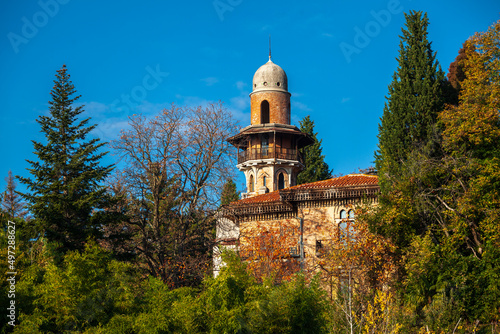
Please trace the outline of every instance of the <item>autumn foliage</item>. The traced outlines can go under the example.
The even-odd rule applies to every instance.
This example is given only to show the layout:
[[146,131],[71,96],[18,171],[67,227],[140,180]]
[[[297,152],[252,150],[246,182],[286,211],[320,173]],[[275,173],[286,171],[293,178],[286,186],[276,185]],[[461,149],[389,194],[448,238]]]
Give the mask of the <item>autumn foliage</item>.
[[276,283],[290,280],[292,276],[300,270],[299,237],[300,232],[297,220],[285,220],[277,222],[257,222],[256,225],[241,230],[240,241],[240,255],[247,263],[247,269],[259,280],[269,279]]
[[500,286],[498,279],[500,264],[500,230],[498,222],[500,218],[500,114],[500,20],[483,33],[478,33],[465,42],[459,64],[463,73],[460,78],[458,104],[447,105],[438,114],[437,120],[433,126],[435,132],[426,145],[417,145],[406,155],[397,172],[390,175],[392,187],[382,192],[379,209],[369,220],[370,228],[388,238],[397,246],[395,251],[399,283],[398,294],[411,322],[405,326],[421,332],[474,332],[478,330],[495,332],[498,328],[500,301]]
[[500,63],[500,47],[499,43],[500,33],[500,26],[498,22],[485,33],[473,35],[465,44],[465,55],[464,66],[465,78],[461,83],[460,102],[458,106],[448,106],[445,111],[440,114],[440,119],[445,127],[443,134],[447,149],[461,149],[479,151],[490,148],[500,136],[498,111],[500,107],[500,87],[499,83]]
[[[325,246],[319,260],[319,264],[326,287],[330,284],[330,298],[334,308],[339,312],[337,331],[345,331],[349,333],[391,333],[400,326],[394,322],[394,315],[396,315],[393,285],[395,278],[394,246],[388,239],[370,232],[366,220],[372,212],[372,206],[359,206],[356,211],[356,219],[342,219],[339,223],[339,227],[331,242]],[[380,313],[381,309],[386,311]]]
[[[134,115],[111,147],[120,159],[115,175],[110,176],[114,165],[99,167],[101,143],[96,139],[83,140],[96,126],[88,126],[89,119],[77,121],[84,108],[71,106],[79,97],[69,98],[75,91],[64,66],[58,73],[49,115],[38,118],[43,130],[53,141],[33,144],[40,161],[31,162],[32,179],[19,178],[32,192],[24,195],[33,220],[27,219],[10,173],[0,207],[0,269],[10,271],[6,247],[10,242],[6,226],[13,220],[16,226],[16,328],[2,323],[1,332],[28,333],[270,333],[500,333],[500,21],[467,40],[456,63],[453,86],[459,90],[458,100],[444,106],[443,76],[427,35],[428,17],[420,12],[410,12],[402,38],[398,71],[389,87],[389,96],[382,120],[378,155],[379,179],[384,180],[378,204],[352,207],[356,215],[328,223],[332,233],[319,242],[313,255],[313,245],[304,242],[308,252],[302,262],[300,218],[252,222],[238,225],[240,236],[227,244],[238,243],[240,252],[223,252],[224,264],[216,278],[211,275],[212,255],[215,244],[215,213],[220,205],[237,199],[236,185],[230,180],[234,154],[226,139],[238,131],[236,123],[222,103],[190,108],[173,105],[152,117]],[[0,305],[9,304],[10,283],[5,280],[0,284]]]

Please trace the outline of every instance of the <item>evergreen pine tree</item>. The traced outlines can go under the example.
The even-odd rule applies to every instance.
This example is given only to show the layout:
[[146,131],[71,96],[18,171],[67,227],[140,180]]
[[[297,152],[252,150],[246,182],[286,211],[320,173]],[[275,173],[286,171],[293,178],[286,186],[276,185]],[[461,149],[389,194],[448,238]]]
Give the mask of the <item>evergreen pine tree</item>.
[[239,200],[240,197],[238,191],[237,193],[236,185],[232,179],[231,178],[227,178],[226,182],[224,185],[223,190],[221,196],[221,205],[227,205],[231,203],[232,202]]
[[332,177],[331,175],[332,171],[330,170],[328,165],[324,160],[325,156],[323,155],[321,146],[322,140],[318,140],[317,133],[314,133],[314,122],[308,114],[300,123],[300,130],[305,133],[309,134],[314,140],[314,143],[301,149],[301,153],[304,160],[305,169],[297,175],[297,184],[308,183],[328,179]]
[[375,163],[379,174],[383,193],[391,187],[390,179],[397,178],[398,172],[414,148],[432,148],[436,121],[438,113],[443,109],[444,99],[443,89],[445,81],[444,74],[439,65],[427,37],[428,15],[419,11],[410,11],[409,15],[405,13],[406,21],[406,29],[402,29],[397,71],[393,74],[393,80],[389,87],[389,93],[379,128],[379,139],[378,150],[375,154]]
[[99,237],[102,226],[108,222],[111,214],[105,209],[111,206],[113,200],[107,193],[102,183],[112,170],[113,166],[99,166],[100,159],[108,152],[99,152],[104,143],[97,138],[86,140],[87,136],[97,125],[88,125],[90,118],[79,120],[78,116],[84,111],[83,106],[72,106],[81,96],[74,96],[76,91],[64,64],[61,69],[57,71],[55,83],[51,91],[52,99],[49,103],[50,116],[40,116],[37,120],[46,138],[46,143],[33,141],[37,161],[26,160],[32,165],[28,169],[34,179],[19,177],[20,181],[26,185],[29,192],[23,195],[33,216],[38,232],[49,240],[57,243],[63,250],[82,249],[89,236]]
[[9,169],[8,176],[4,179],[7,183],[6,189],[2,196],[2,207],[11,219],[16,218],[24,218],[26,214],[26,211],[24,211],[24,204],[22,201],[21,196],[17,194],[16,188],[17,186],[11,171]]

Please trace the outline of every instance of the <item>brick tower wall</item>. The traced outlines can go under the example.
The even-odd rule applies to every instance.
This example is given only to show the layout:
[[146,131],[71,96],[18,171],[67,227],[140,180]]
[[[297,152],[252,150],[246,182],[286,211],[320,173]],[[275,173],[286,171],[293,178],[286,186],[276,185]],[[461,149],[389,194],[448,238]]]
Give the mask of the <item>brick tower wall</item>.
[[263,92],[258,92],[254,94],[251,94],[251,125],[261,124],[261,102],[265,100],[269,102],[270,107],[269,114],[269,123],[290,124],[290,94],[286,92],[268,91]]

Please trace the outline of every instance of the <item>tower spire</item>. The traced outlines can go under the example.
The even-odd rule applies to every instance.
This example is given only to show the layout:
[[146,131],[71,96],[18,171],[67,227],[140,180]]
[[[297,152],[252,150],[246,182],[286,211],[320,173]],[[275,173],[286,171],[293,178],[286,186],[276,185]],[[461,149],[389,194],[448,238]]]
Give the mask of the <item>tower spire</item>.
[[269,33],[269,61],[271,61],[271,36]]

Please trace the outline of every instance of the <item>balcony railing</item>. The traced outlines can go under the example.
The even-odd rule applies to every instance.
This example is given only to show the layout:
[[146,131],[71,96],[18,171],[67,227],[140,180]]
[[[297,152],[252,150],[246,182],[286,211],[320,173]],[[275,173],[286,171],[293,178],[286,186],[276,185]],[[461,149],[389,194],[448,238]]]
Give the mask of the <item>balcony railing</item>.
[[298,161],[302,163],[302,158],[300,154],[296,149],[292,149],[280,148],[268,147],[270,148],[249,148],[244,151],[238,152],[238,158],[237,156],[238,164],[249,160],[272,159],[276,159],[293,160]]

